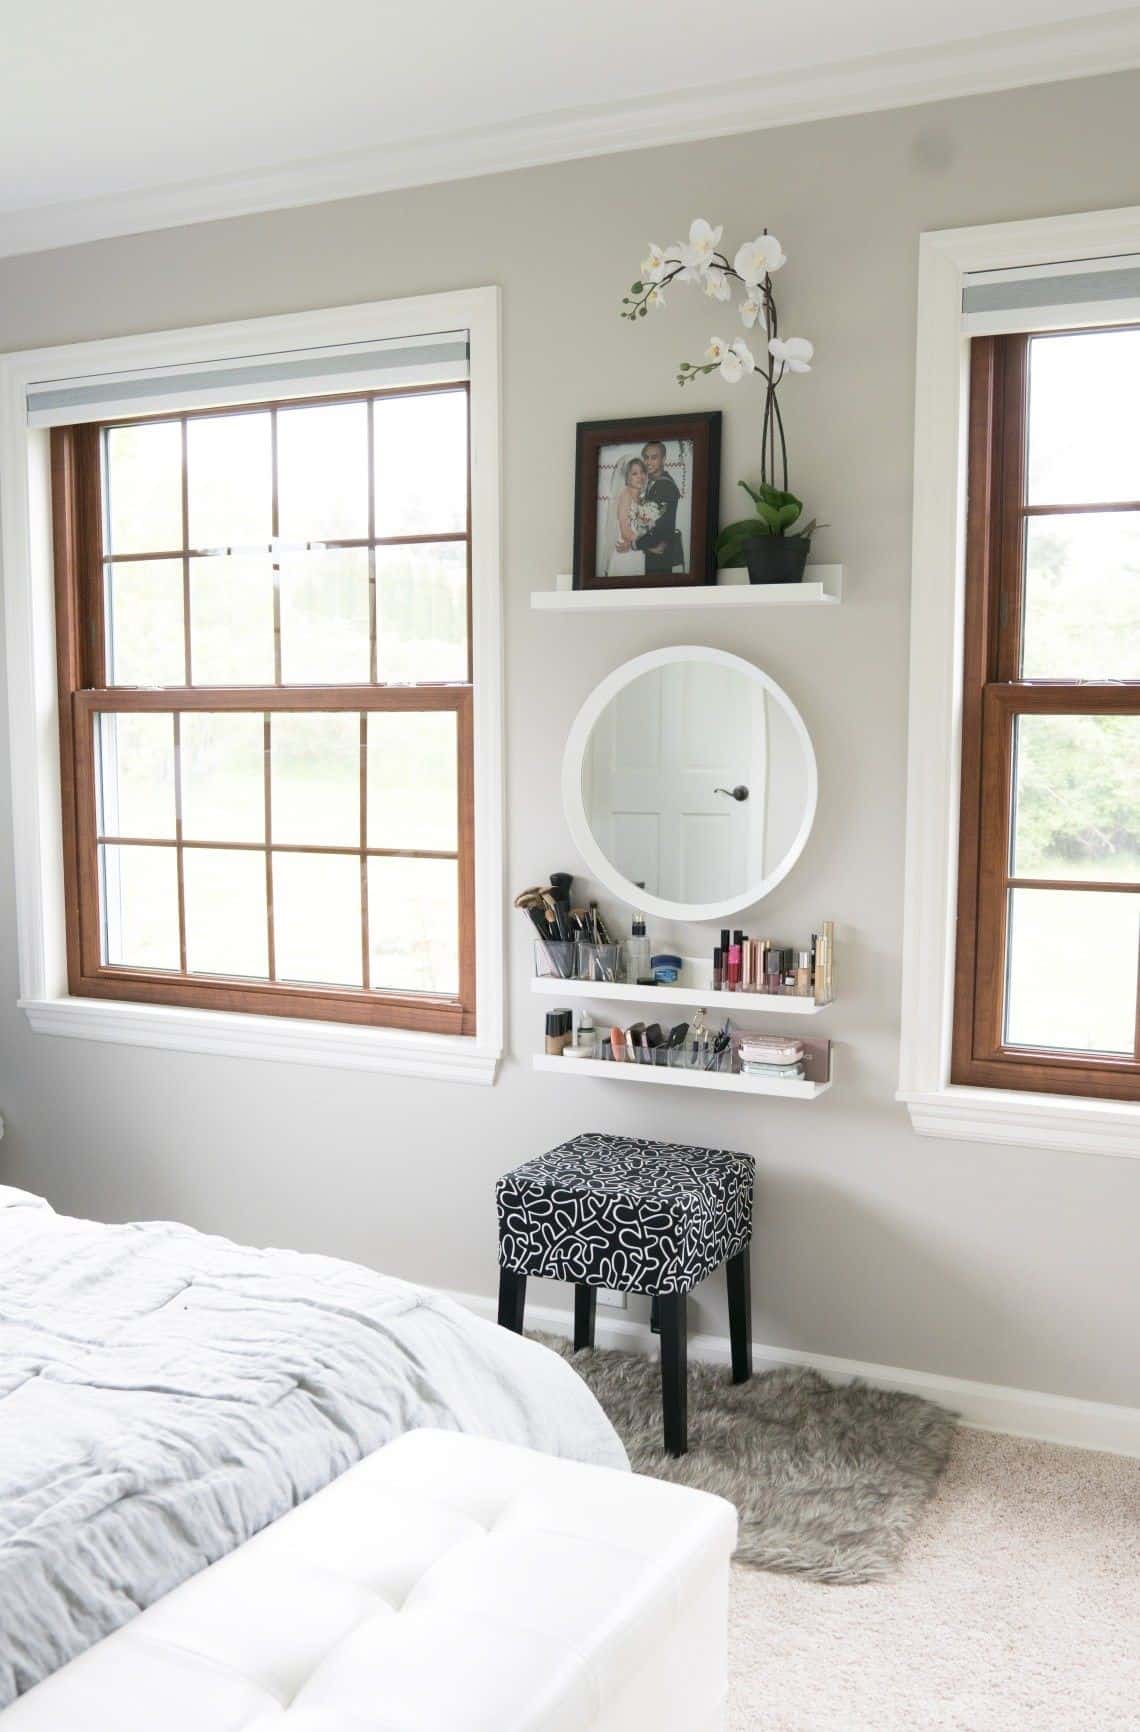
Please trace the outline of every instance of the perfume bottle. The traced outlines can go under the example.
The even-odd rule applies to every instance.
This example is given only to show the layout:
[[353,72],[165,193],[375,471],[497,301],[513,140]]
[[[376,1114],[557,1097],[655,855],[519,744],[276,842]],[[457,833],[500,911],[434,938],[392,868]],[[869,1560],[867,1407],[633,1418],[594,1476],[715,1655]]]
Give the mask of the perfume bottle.
[[651,947],[647,936],[644,915],[635,912],[632,925],[632,935],[623,945],[624,976],[627,983],[636,984],[651,974]]

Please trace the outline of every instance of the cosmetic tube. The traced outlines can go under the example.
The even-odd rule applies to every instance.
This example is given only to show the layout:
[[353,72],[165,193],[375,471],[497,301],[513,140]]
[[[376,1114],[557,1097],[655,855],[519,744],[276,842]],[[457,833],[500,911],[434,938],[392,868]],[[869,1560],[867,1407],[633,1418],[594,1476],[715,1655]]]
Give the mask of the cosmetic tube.
[[798,996],[811,997],[813,988],[813,977],[811,963],[812,959],[810,950],[797,952],[797,964],[795,972],[795,989]]
[[724,983],[724,952],[718,947],[714,950],[713,959],[713,971],[712,984],[714,990],[719,991],[723,989]]
[[734,942],[730,948],[728,954],[725,985],[729,991],[736,991],[740,989],[742,963],[742,945],[738,942]]
[[766,954],[765,965],[764,990],[769,995],[780,995],[782,990],[781,979],[781,953],[775,949],[769,949]]

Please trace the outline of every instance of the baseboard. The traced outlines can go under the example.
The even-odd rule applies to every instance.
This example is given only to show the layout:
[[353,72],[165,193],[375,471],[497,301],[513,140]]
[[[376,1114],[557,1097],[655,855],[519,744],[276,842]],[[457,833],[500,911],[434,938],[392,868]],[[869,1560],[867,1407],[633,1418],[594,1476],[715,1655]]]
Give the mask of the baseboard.
[[[1125,1407],[791,1349],[753,1344],[753,1366],[759,1371],[790,1365],[810,1367],[839,1381],[859,1378],[877,1386],[922,1396],[956,1410],[966,1426],[1070,1446],[1140,1457],[1140,1408]],[[598,1346],[648,1352],[656,1342],[647,1324],[624,1317],[609,1317],[598,1311],[596,1334]],[[572,1335],[573,1319],[571,1311],[551,1306],[527,1304],[528,1326],[559,1335]],[[730,1362],[728,1338],[698,1334],[689,1336],[689,1351],[693,1358],[715,1363]],[[480,1295],[450,1293],[449,1297],[487,1319],[495,1320],[496,1300]]]

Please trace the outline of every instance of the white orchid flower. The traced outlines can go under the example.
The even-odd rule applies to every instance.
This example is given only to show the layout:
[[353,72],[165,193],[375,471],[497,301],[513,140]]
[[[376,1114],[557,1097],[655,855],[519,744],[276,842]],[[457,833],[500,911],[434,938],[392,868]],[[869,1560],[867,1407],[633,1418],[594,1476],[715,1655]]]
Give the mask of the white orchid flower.
[[773,235],[765,234],[741,246],[734,259],[734,267],[746,284],[751,287],[763,281],[764,277],[780,268],[786,261],[786,256],[778,240]]
[[718,337],[714,336],[710,340],[705,352],[705,360],[713,364],[720,364],[729,352],[729,345]]
[[722,226],[712,227],[705,219],[697,218],[691,225],[688,243],[679,248],[679,256],[683,267],[682,280],[697,280],[703,277],[714,260],[714,255],[719,244],[723,230]]
[[665,251],[650,241],[647,254],[640,267],[640,276],[643,281],[650,284],[658,283],[667,269],[668,262]]
[[663,309],[666,304],[666,298],[664,293],[658,286],[654,285],[649,290],[646,299],[648,305],[657,309]]
[[811,369],[811,362],[814,352],[813,344],[807,339],[795,337],[786,339],[773,338],[768,343],[769,354],[788,371],[795,373],[808,373]]
[[745,375],[755,370],[755,359],[750,349],[743,339],[739,338],[734,340],[721,360],[719,371],[727,383],[734,384],[740,381]]
[[705,292],[710,298],[722,302],[730,300],[731,296],[731,283],[726,271],[721,267],[715,264],[708,270],[705,283]]
[[763,329],[767,329],[763,303],[750,295],[741,305],[740,310],[742,321],[746,328],[750,329],[754,327],[758,321]]

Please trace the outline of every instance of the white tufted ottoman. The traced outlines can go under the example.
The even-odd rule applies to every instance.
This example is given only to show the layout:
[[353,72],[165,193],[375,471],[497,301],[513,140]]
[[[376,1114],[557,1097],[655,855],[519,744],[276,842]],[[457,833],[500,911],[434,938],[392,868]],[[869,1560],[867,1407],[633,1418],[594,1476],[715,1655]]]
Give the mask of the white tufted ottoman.
[[736,1511],[722,1500],[686,1488],[451,1433],[420,1430],[380,1450],[232,1554],[193,1578],[0,1713],[6,1732],[715,1732],[724,1722],[728,1564],[736,1533]]

